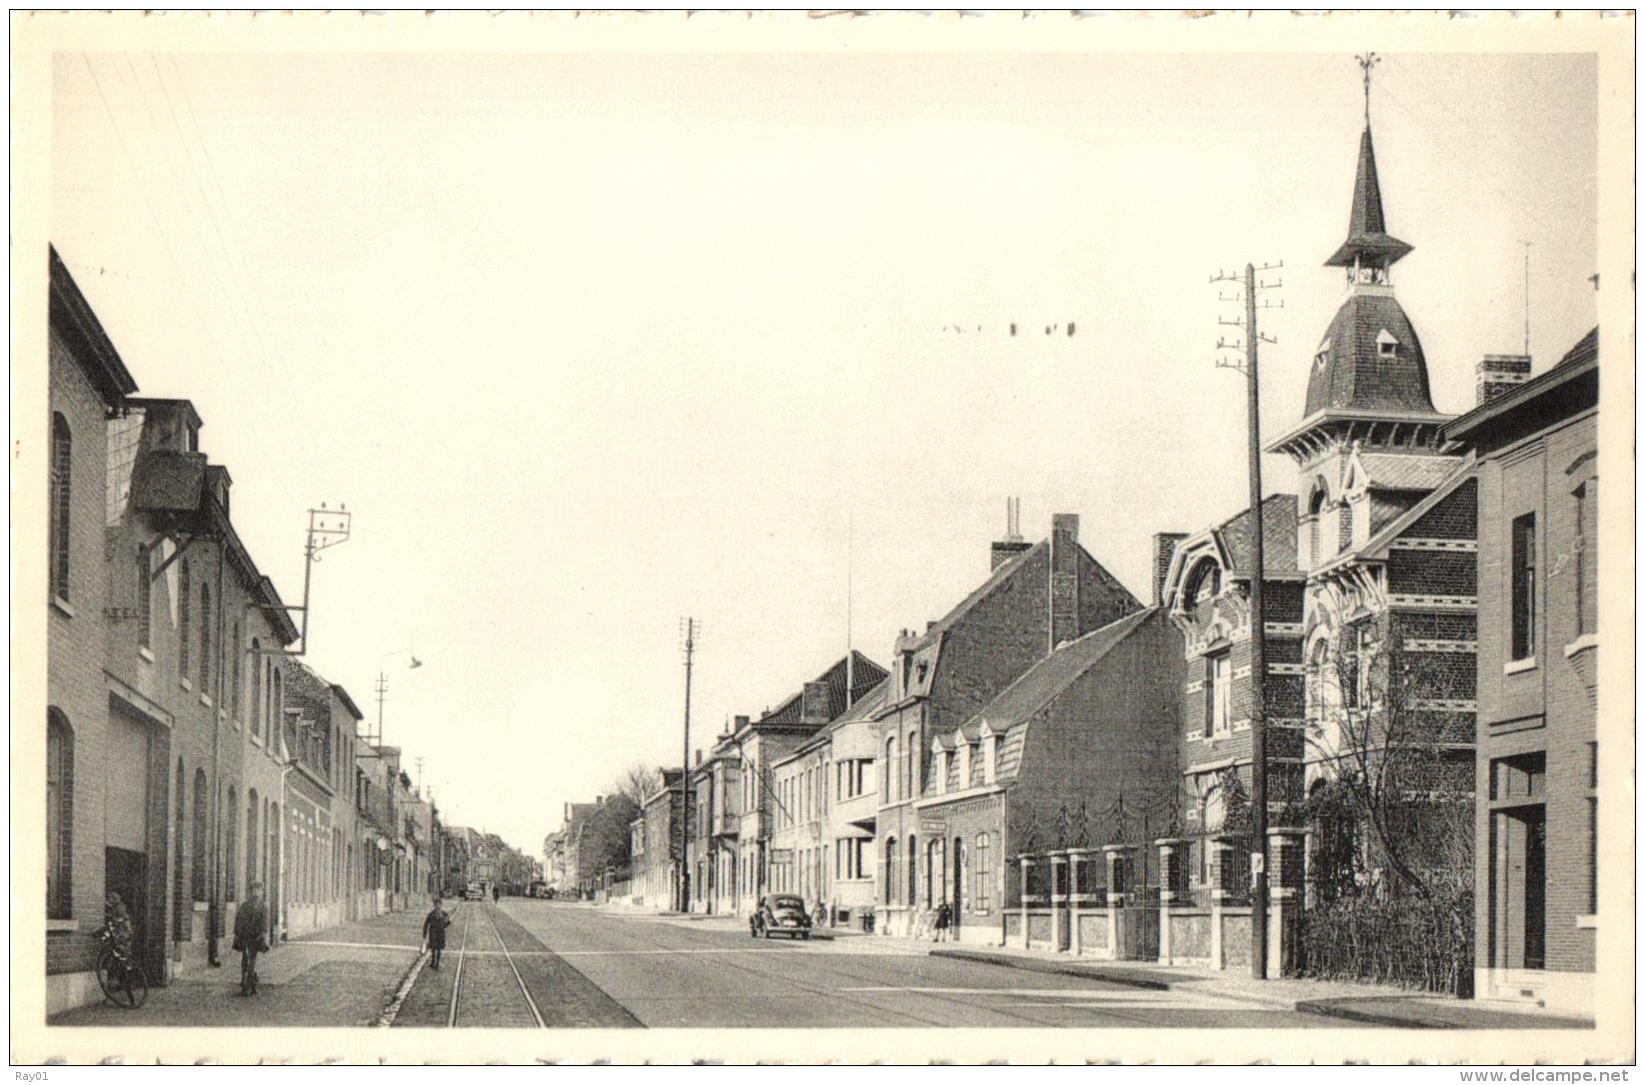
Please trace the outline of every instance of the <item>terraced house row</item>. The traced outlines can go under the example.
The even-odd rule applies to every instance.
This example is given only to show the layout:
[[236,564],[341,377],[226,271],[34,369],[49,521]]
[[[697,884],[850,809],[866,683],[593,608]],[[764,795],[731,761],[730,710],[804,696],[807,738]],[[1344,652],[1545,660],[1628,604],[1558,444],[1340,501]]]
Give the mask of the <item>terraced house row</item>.
[[117,893],[132,916],[139,959],[154,984],[225,959],[237,906],[252,882],[264,885],[272,941],[409,905],[438,884],[445,834],[436,809],[400,767],[400,750],[360,738],[361,711],[347,689],[317,673],[302,657],[293,613],[234,528],[231,472],[208,458],[201,445],[202,417],[187,399],[146,398],[57,251],[50,251],[48,340],[50,474],[46,753],[46,955],[49,1013],[100,997],[92,971],[107,893]]
[[[1260,860],[1269,880],[1268,973],[1369,974],[1347,931],[1389,957],[1377,966],[1414,984],[1590,1011],[1597,904],[1597,328],[1539,373],[1527,355],[1482,354],[1473,364],[1477,402],[1460,416],[1437,411],[1429,389],[1429,357],[1394,292],[1393,267],[1412,247],[1388,232],[1369,123],[1359,141],[1347,236],[1324,263],[1343,276],[1343,297],[1309,360],[1304,415],[1266,446],[1292,462],[1294,488],[1265,497],[1259,509],[1208,510],[1205,527],[1154,534],[1150,583],[1133,593],[1097,557],[1116,528],[1057,514],[1046,537],[1030,543],[1013,531],[988,546],[988,575],[947,613],[889,644],[884,666],[855,651],[790,692],[774,711],[737,718],[645,814],[645,847],[634,868],[647,906],[676,908],[677,815],[687,818],[684,865],[690,910],[746,915],[766,893],[800,894],[824,922],[897,935],[926,935],[944,903],[959,940],[1233,968],[1250,968],[1252,871]],[[1253,692],[1260,681],[1267,739],[1268,840],[1251,839]],[[1252,629],[1251,586],[1263,578],[1263,628]],[[1252,639],[1263,637],[1264,674],[1252,674]]]

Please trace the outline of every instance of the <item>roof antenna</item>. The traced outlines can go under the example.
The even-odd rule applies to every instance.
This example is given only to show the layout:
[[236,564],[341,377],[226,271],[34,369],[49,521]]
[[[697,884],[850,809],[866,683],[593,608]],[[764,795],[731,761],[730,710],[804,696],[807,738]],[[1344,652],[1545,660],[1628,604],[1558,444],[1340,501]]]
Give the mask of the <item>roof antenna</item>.
[[1530,252],[1533,243],[1529,241],[1520,241],[1525,248],[1524,263],[1524,339],[1523,354],[1530,357],[1529,345],[1530,324],[1529,305],[1529,274]]

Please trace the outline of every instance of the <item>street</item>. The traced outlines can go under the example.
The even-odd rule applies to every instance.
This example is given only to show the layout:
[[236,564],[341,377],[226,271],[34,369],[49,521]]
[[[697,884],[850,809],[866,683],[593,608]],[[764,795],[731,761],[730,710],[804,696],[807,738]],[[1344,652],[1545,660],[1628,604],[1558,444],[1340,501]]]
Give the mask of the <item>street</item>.
[[[603,911],[586,905],[509,898],[500,903],[458,903],[441,970],[417,958],[417,914],[396,913],[285,944],[263,959],[261,993],[249,1000],[236,995],[233,967],[189,975],[153,994],[137,1012],[97,1004],[56,1016],[51,1024],[111,1026],[300,1026],[391,1023],[396,1028],[491,1027],[1187,1027],[1352,1027],[1348,1022],[1176,990],[1149,990],[1081,977],[1056,975],[927,956],[924,947],[896,939],[856,936],[807,941],[755,940],[730,920],[700,920]],[[415,979],[396,1006],[395,997],[409,968]]]

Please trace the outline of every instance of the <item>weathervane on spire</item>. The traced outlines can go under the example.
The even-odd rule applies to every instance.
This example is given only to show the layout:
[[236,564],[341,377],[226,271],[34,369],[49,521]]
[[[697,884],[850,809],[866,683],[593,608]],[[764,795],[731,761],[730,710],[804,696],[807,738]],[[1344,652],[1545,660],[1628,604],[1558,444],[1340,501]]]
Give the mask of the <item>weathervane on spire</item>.
[[1381,60],[1375,52],[1367,52],[1356,57],[1359,65],[1362,69],[1363,76],[1365,103],[1365,118],[1367,127],[1369,127],[1369,103],[1372,68]]

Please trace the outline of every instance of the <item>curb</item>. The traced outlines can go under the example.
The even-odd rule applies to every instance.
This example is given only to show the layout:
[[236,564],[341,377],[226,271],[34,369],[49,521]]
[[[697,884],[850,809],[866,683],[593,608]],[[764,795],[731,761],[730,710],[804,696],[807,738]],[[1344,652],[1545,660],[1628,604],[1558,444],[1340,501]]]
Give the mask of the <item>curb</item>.
[[392,1027],[403,1004],[417,978],[430,956],[426,951],[419,951],[389,1002],[382,1011],[375,1023],[375,1027]]
[[1293,1008],[1298,1012],[1386,1027],[1412,1029],[1458,1029],[1464,1026],[1427,1019],[1406,1017],[1357,1008],[1340,1000],[1298,1000]]
[[928,952],[931,957],[961,960],[1042,973],[1072,976],[1143,989],[1164,991],[1173,989],[1169,981],[1120,970],[1106,970],[1088,965],[1063,964],[1028,958],[1018,958],[959,949],[950,950],[933,949]]

